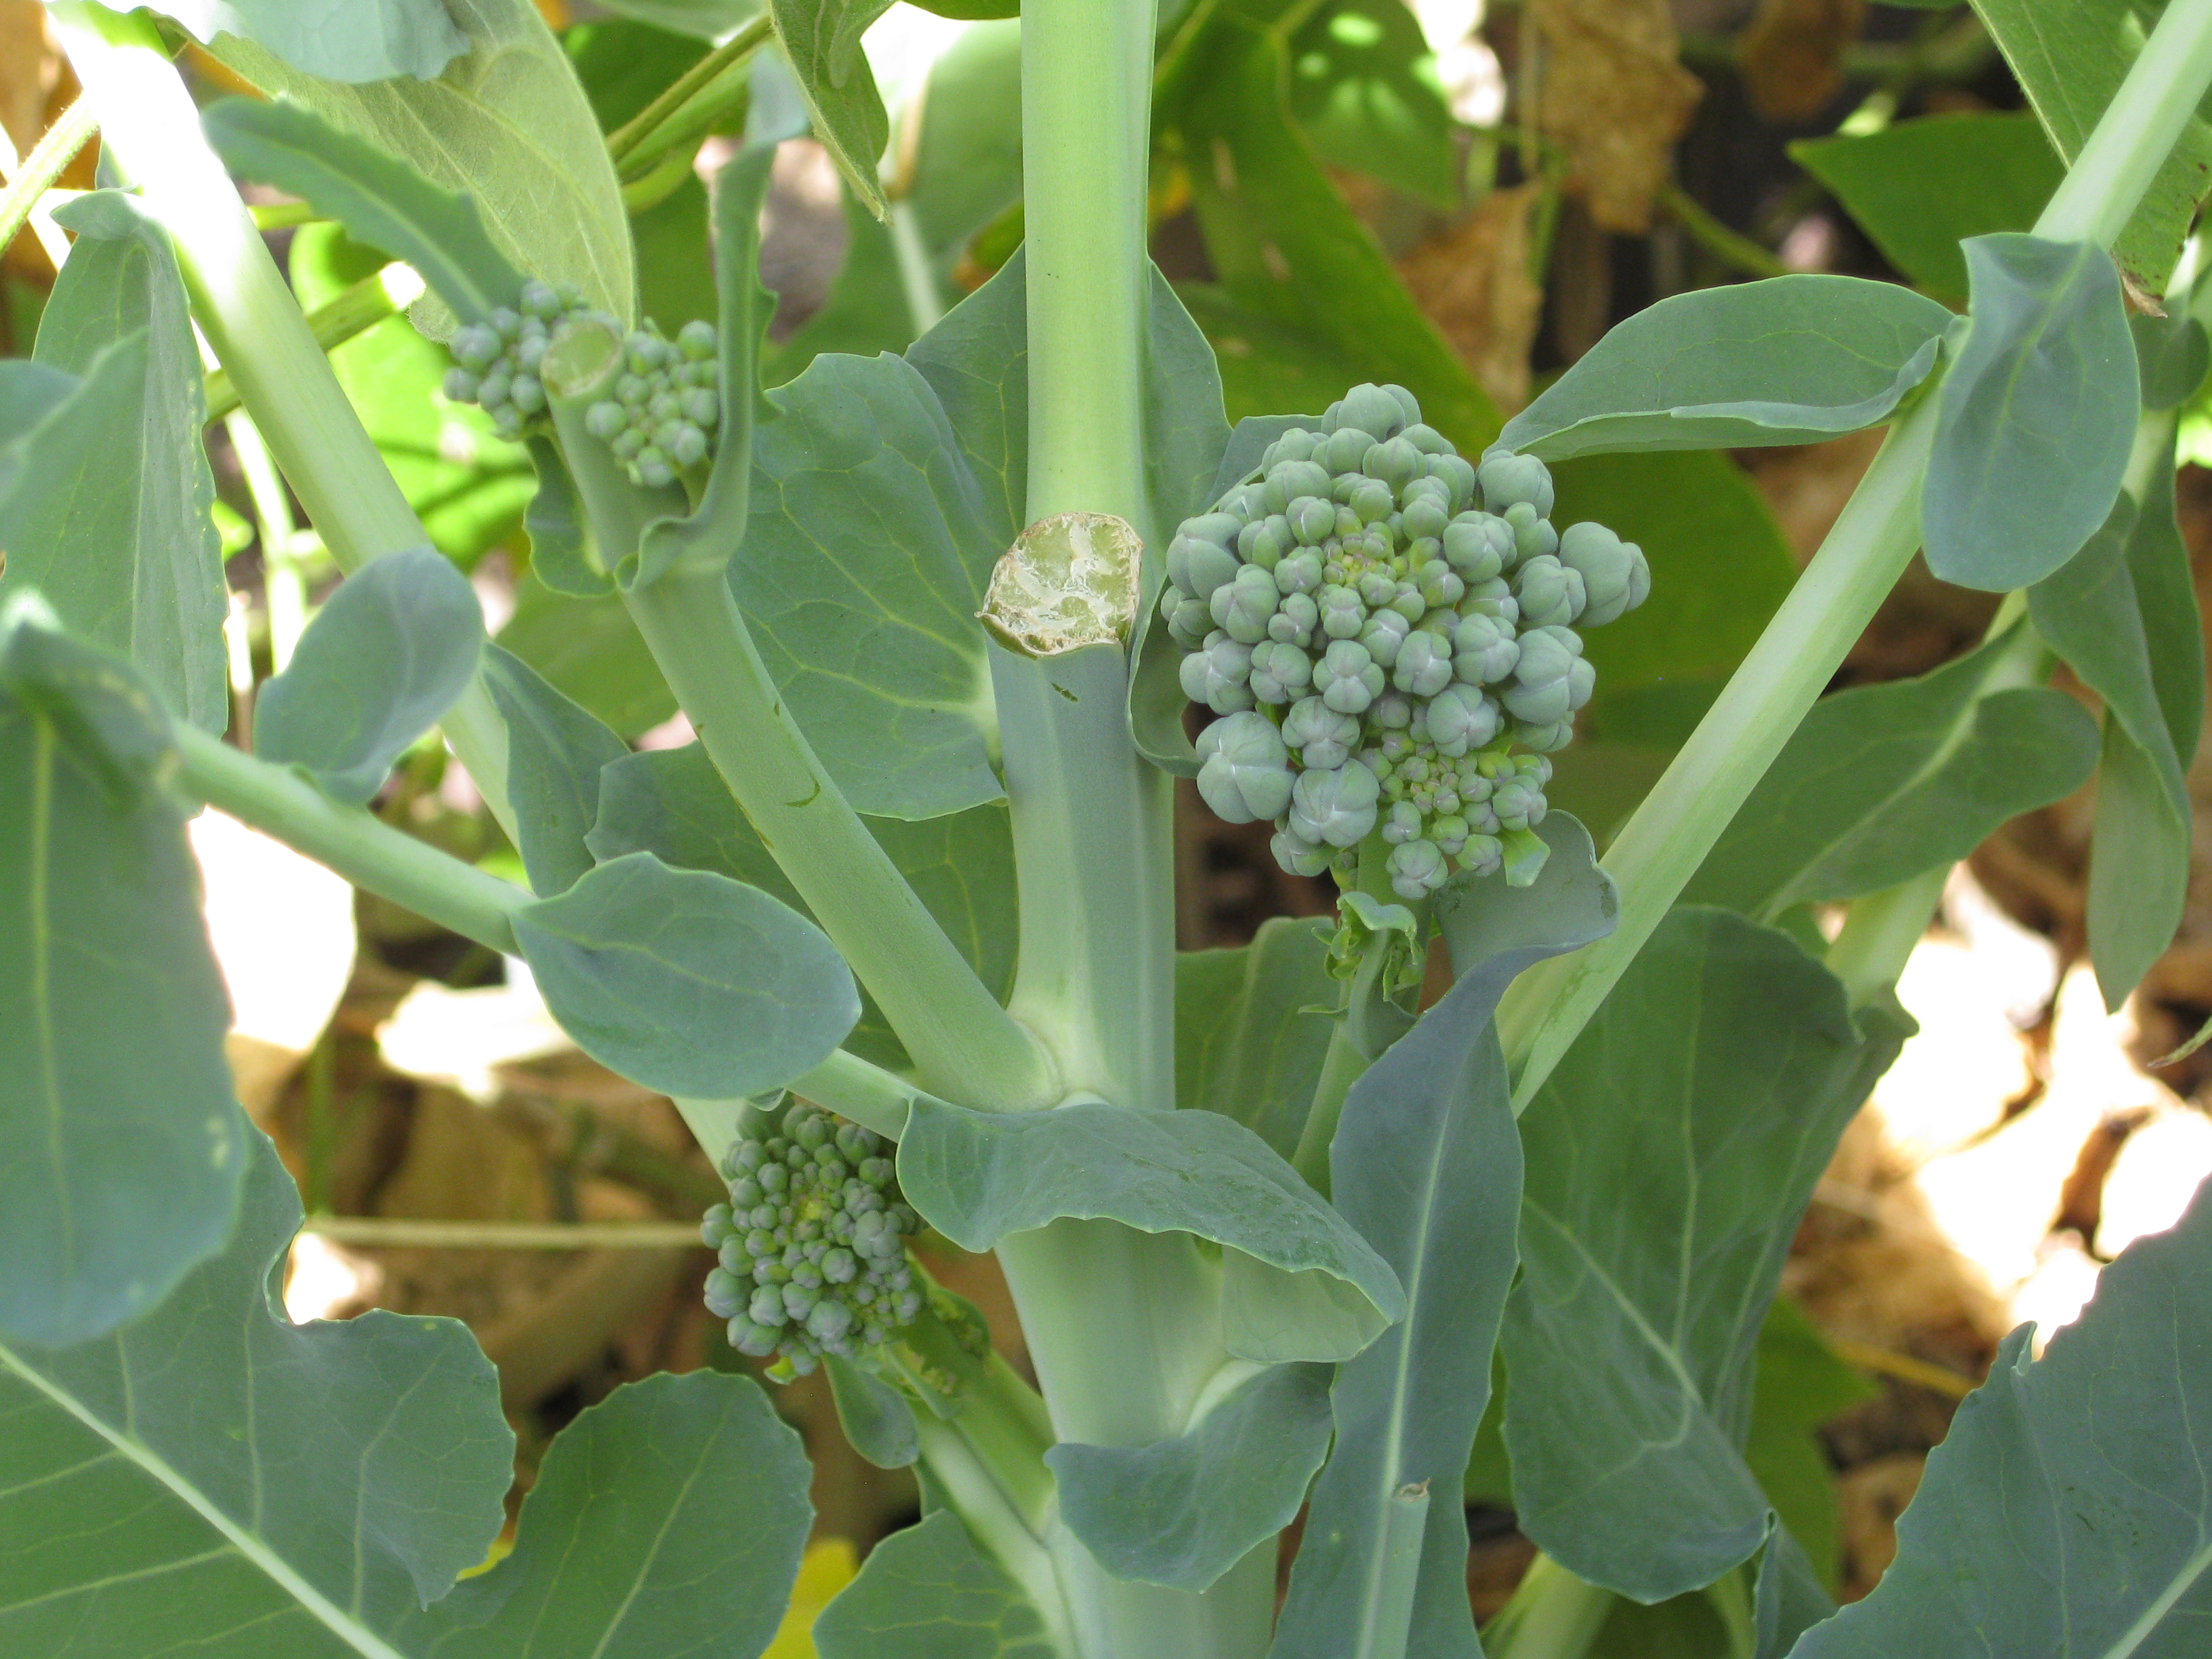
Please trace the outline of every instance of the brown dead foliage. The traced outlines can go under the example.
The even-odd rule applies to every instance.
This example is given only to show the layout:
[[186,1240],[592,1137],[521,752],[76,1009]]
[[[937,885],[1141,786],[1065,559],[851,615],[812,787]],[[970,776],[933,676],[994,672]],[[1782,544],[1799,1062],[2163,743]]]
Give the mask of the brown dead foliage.
[[1462,357],[1489,396],[1510,414],[1528,402],[1530,386],[1530,355],[1544,301],[1543,290],[1530,274],[1532,221],[1543,191],[1538,183],[1492,191],[1472,213],[1411,248],[1397,263],[1408,290]]
[[1760,0],[1759,8],[1737,42],[1738,58],[1753,108],[1766,120],[1779,122],[1803,121],[1818,115],[1843,88],[1841,62],[1844,50],[1856,40],[1864,21],[1865,0]]
[[1547,46],[1538,121],[1542,131],[1562,145],[1573,164],[1572,179],[1600,228],[1639,234],[1650,229],[1654,197],[1669,173],[1671,148],[1685,130],[1703,92],[1702,82],[1678,62],[1679,37],[1666,0],[1533,0],[1533,12]]

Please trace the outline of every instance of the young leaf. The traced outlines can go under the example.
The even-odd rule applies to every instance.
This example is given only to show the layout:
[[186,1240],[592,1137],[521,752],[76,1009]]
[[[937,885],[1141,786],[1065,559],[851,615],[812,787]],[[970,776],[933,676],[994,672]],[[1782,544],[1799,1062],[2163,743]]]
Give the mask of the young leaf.
[[[1584,830],[1565,814],[1553,814],[1539,831],[1553,852],[1534,885],[1516,889],[1491,879],[1450,883],[1436,901],[1457,977],[1452,989],[1353,1085],[1330,1152],[1334,1202],[1389,1262],[1407,1290],[1407,1316],[1364,1353],[1340,1365],[1331,1396],[1337,1443],[1315,1492],[1271,1659],[1332,1659],[1352,1653],[1476,1651],[1464,1580],[1468,1535],[1459,1487],[1488,1395],[1493,1342],[1515,1267],[1522,1161],[1505,1068],[1492,1020],[1498,998],[1520,970],[1611,932],[1619,902]],[[1403,1495],[1412,1489],[1443,1496],[1421,1515],[1418,1544],[1403,1543]],[[1386,1570],[1395,1546],[1413,1554],[1408,1610],[1406,1574]],[[1393,1620],[1408,1620],[1412,1638],[1391,1648],[1382,1638]]]
[[530,569],[550,590],[572,597],[588,598],[612,592],[612,578],[598,568],[590,551],[587,526],[576,487],[554,440],[538,434],[525,440],[537,484],[523,521],[529,540]]
[[[346,86],[300,73],[258,46],[231,37],[216,43],[213,54],[264,92],[289,98],[340,129],[405,163],[434,184],[471,197],[492,240],[517,269],[550,283],[574,283],[592,303],[627,321],[635,314],[634,257],[621,190],[599,126],[564,52],[531,0],[446,0],[446,8],[467,39],[468,50],[433,82],[396,78]],[[416,319],[442,340],[453,326],[441,307],[416,307]]]
[[893,1469],[911,1467],[921,1455],[914,1413],[903,1394],[860,1364],[834,1354],[825,1357],[825,1367],[840,1424],[849,1443],[865,1460],[880,1468]]
[[2137,373],[2117,271],[2102,248],[2007,234],[1978,237],[1964,244],[1972,291],[1971,320],[1954,364],[1937,391],[1940,414],[1923,489],[1922,516],[1927,561],[1936,575],[1962,586],[2000,592],[2035,583],[2070,559],[2105,520],[2118,494],[2133,442],[2138,411]]
[[[2002,51],[2059,156],[2073,162],[2130,67],[2143,37],[2144,27],[2130,0],[2081,0],[2059,9],[2033,0],[1978,0],[1974,10]],[[2163,292],[2212,169],[2212,130],[2199,115],[2190,119],[2115,244],[2113,252],[2139,290],[2151,295]]]
[[1809,442],[1879,423],[1932,372],[1951,314],[1942,305],[1895,285],[1844,276],[1792,276],[1686,293],[1662,301],[1614,328],[1503,429],[1500,446],[1551,460],[1607,451],[1711,448]]
[[374,560],[343,582],[302,634],[287,669],[264,685],[256,703],[255,752],[265,760],[303,767],[329,793],[343,800],[364,804],[381,787],[396,758],[449,708],[476,675],[483,640],[482,609],[467,581],[441,554],[422,547]]
[[1888,260],[1916,284],[1940,298],[1963,302],[1969,289],[1961,240],[1997,232],[2027,232],[2063,175],[2064,167],[2031,113],[1978,112],[1935,114],[1894,124],[1878,131],[1795,141],[1789,154],[1830,190]]
[[1987,1382],[1962,1404],[1944,1441],[1930,1455],[1916,1498],[1898,1524],[1898,1556],[1869,1595],[1808,1632],[1791,1651],[1795,1659],[1887,1659],[1903,1653],[2045,1652],[2059,1632],[2069,1653],[2104,1659],[2196,1651],[2212,1593],[2212,1488],[2205,1480],[2201,1426],[2212,1400],[2212,1193],[2202,1188],[2173,1230],[2140,1240],[2104,1272],[2081,1318],[2054,1334],[2042,1359],[2030,1358],[2027,1326],[2005,1339]]
[[[1207,507],[1216,495],[1206,493],[1218,468],[1230,437],[1218,364],[1212,348],[1157,266],[1149,266],[1145,417],[1147,491],[1152,522],[1139,527],[1149,544],[1164,549],[1179,521]],[[1164,579],[1164,554],[1156,556],[1146,592],[1154,595]]]
[[811,1634],[819,1659],[1061,1659],[1042,1618],[1006,1571],[979,1551],[957,1514],[940,1508],[914,1526],[895,1534],[875,1546],[855,1578],[817,1617]]
[[1042,1226],[1060,1216],[1115,1219],[1145,1232],[1185,1231],[1224,1246],[1224,1341],[1233,1356],[1260,1361],[1342,1358],[1358,1352],[1404,1312],[1404,1297],[1394,1273],[1337,1212],[1328,1207],[1281,1158],[1240,1125],[1210,1111],[1155,1111],[1090,1102],[1029,1112],[986,1113],[922,1099],[912,1107],[896,1164],[907,1200],[930,1224],[967,1250],[988,1250],[1006,1234]]
[[2107,713],[2100,766],[2088,887],[2088,941],[2094,966],[2108,1007],[2115,1012],[2174,939],[2184,913],[2191,854],[2191,813],[2186,805],[2177,810],[2166,757],[2141,748],[2117,717]]
[[673,870],[641,852],[596,866],[557,897],[539,901],[517,914],[515,933],[550,1011],[584,1051],[632,1080],[665,1093],[717,1100],[754,1095],[782,1085],[824,1059],[853,1028],[860,1005],[851,973],[819,928],[767,894],[718,875]]
[[[676,750],[648,751],[619,759],[601,774],[598,819],[586,839],[593,854],[604,862],[632,852],[651,851],[673,867],[714,872],[760,888],[805,915],[811,913],[729,795],[727,786],[701,746],[695,744]],[[1003,1000],[1011,991],[1018,946],[1018,906],[1009,817],[1003,804],[993,803],[919,823],[872,817],[866,823],[993,994]],[[873,1001],[863,992],[861,1020],[843,1046],[878,1065],[905,1071],[911,1062]]]
[[2146,411],[2164,412],[2189,402],[2212,368],[2212,339],[2202,321],[2179,309],[2165,318],[2131,314],[2129,320],[2138,362],[2142,402]]
[[0,619],[0,1025],[11,1058],[0,1070],[0,1334],[43,1343],[70,1343],[98,1335],[156,1305],[186,1272],[222,1248],[236,1211],[246,1139],[222,1045],[229,1007],[200,917],[198,874],[178,809],[155,776],[168,751],[168,716],[128,665],[36,624],[20,599]]
[[59,219],[79,237],[40,321],[36,361],[80,380],[73,395],[0,453],[0,545],[8,555],[0,592],[37,586],[71,630],[129,657],[176,710],[194,724],[218,734],[228,726],[228,687],[222,628],[228,611],[219,538],[210,515],[215,488],[201,437],[204,374],[170,239],[131,197],[104,190],[60,209]]
[[1522,1528],[1577,1576],[1647,1602],[1700,1588],[1749,1556],[1766,1534],[1769,1504],[1741,1455],[1751,1413],[1753,1353],[1792,1231],[1845,1123],[1903,1042],[1905,1023],[1877,1009],[1853,1019],[1838,981],[1790,940],[1721,911],[1686,907],[1665,921],[1534,1100],[1521,1124],[1528,1170],[1520,1231],[1523,1274],[1509,1301],[1501,1343],[1510,1380],[1504,1425]]
[[2098,754],[2095,724],[2075,699],[2045,686],[1990,687],[2012,656],[2016,635],[2009,630],[1968,655],[1914,679],[1854,688],[1817,702],[1685,890],[1685,902],[1724,905],[1764,922],[1801,902],[1854,899],[1965,856],[2007,819],[2070,794],[2086,781]]
[[1293,1520],[1329,1447],[1328,1370],[1323,1365],[1301,1364],[1273,1365],[1250,1376],[1183,1435],[1140,1448],[1112,1448],[1062,1442],[1044,1455],[1057,1480],[1060,1520],[1114,1577],[1201,1593],[1256,1547]]
[[860,35],[887,7],[889,0],[769,0],[769,9],[818,139],[862,202],[878,220],[889,212],[875,167],[890,139],[889,119],[870,66],[860,46]]
[[1276,917],[1264,923],[1250,945],[1232,949],[1180,953],[1176,963],[1177,1102],[1182,1108],[1214,1110],[1243,1123],[1286,1158],[1295,1152],[1333,1031],[1328,1014],[1342,994],[1326,966],[1332,927],[1324,919]]
[[508,730],[508,793],[517,819],[519,848],[534,891],[543,898],[568,890],[595,862],[585,840],[598,814],[602,769],[629,756],[629,745],[595,718],[550,686],[528,665],[495,645],[486,647],[483,661],[483,679]]
[[755,423],[763,401],[759,392],[759,356],[775,303],[758,279],[759,222],[775,150],[762,146],[743,153],[717,173],[714,198],[721,407],[710,475],[697,512],[682,520],[661,520],[647,527],[635,570],[623,573],[630,586],[649,582],[672,570],[719,569],[726,565],[744,538],[748,519]]
[[302,73],[337,82],[368,82],[398,76],[433,78],[469,46],[438,0],[346,0],[345,4],[302,7],[296,0],[165,0],[164,10],[204,46],[215,46],[222,35],[251,40]]
[[333,125],[307,107],[287,101],[230,98],[208,106],[201,119],[208,137],[230,172],[299,197],[325,217],[337,221],[352,239],[409,264],[463,322],[481,322],[495,308],[516,306],[525,278],[490,240],[468,194],[441,188],[374,144]]
[[516,611],[499,633],[499,643],[532,666],[553,685],[627,738],[635,738],[668,720],[677,711],[676,701],[619,595],[611,591],[586,598],[556,592],[539,580],[526,577],[518,588]]

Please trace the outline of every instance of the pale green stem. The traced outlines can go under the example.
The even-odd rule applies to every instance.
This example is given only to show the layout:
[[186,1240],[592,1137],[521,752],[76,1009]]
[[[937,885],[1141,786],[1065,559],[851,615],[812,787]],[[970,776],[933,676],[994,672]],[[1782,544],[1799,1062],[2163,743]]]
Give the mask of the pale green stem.
[[607,149],[617,165],[653,155],[655,143],[678,132],[689,137],[689,129],[675,125],[688,104],[708,92],[725,73],[745,64],[774,33],[774,23],[766,9],[746,22],[730,40],[700,59],[636,115],[607,137]]
[[[786,1086],[789,1092],[895,1141],[903,1134],[909,1108],[917,1100],[933,1098],[911,1082],[842,1048]],[[710,1100],[676,1097],[675,1103],[702,1147],[718,1163],[734,1138],[744,1099]]]
[[383,823],[365,809],[337,802],[289,769],[257,759],[181,720],[172,725],[185,792],[307,854],[354,884],[504,955],[518,953],[513,918],[532,902],[532,895]]
[[1484,1634],[1485,1650],[1494,1659],[1583,1659],[1595,1642],[1617,1600],[1613,1592],[1582,1580],[1547,1555],[1538,1555],[1508,1604]]
[[298,529],[284,484],[257,428],[242,410],[234,409],[224,422],[254,507],[262,557],[264,595],[269,621],[272,672],[282,672],[288,665],[307,621],[306,586],[297,546]]
[[1850,905],[1844,925],[1824,956],[1826,965],[1843,983],[1851,1008],[1864,1007],[1895,986],[1911,955],[1926,933],[1952,866],[1944,863],[1897,885],[1856,899]]
[[961,1419],[942,1422],[923,1407],[915,1413],[922,1455],[931,1472],[943,1483],[952,1505],[979,1542],[1015,1580],[1045,1622],[1055,1654],[1065,1659],[1079,1659],[1081,1653],[1070,1625],[1068,1610],[1050,1551],[994,1474],[988,1463],[960,1431]]
[[917,337],[927,333],[942,319],[945,309],[927,251],[921,239],[919,219],[910,202],[902,198],[889,204],[889,228],[912,328]]
[[[118,15],[85,0],[54,0],[48,11],[111,149],[171,235],[198,324],[333,558],[347,572],[382,554],[428,544],[428,538],[353,410],[252,217],[202,132],[198,114],[145,14]],[[509,837],[516,832],[507,790],[505,727],[479,679],[441,721],[446,736]]]
[[[319,346],[326,353],[389,317],[422,292],[421,283],[406,266],[394,264],[357,282],[307,315],[307,324]],[[210,422],[226,416],[240,406],[240,399],[227,372],[219,367],[207,375],[205,390],[206,419]]]
[[5,251],[44,195],[98,129],[91,100],[80,97],[45,134],[0,189],[0,252]]
[[2110,245],[2123,230],[2212,82],[2212,0],[2171,0],[2118,88],[2035,224],[2034,234],[2048,240]]

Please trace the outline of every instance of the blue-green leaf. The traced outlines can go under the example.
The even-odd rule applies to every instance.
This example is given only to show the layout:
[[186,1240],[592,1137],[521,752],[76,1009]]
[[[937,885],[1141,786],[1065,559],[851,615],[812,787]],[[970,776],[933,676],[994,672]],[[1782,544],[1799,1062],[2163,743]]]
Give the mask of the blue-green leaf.
[[870,66],[860,46],[860,35],[887,7],[889,0],[768,0],[770,15],[811,119],[814,132],[854,191],[876,217],[884,219],[889,212],[875,167],[890,139],[889,118]]
[[1500,445],[1550,460],[1606,451],[1715,448],[1815,441],[1879,423],[1931,373],[1951,313],[1938,303],[1899,286],[1850,277],[1807,275],[1698,290],[1665,299],[1616,326],[1504,428]]
[[0,1333],[50,1344],[94,1337],[155,1305],[187,1271],[222,1248],[236,1212],[246,1130],[222,1051],[228,1004],[200,918],[198,871],[184,837],[181,812],[155,776],[168,751],[168,716],[128,665],[37,624],[25,599],[0,616],[0,1027],[9,1058],[0,1068]]
[[968,1250],[988,1250],[1006,1234],[1042,1226],[1059,1217],[1115,1219],[1144,1232],[1183,1231],[1224,1245],[1224,1341],[1232,1355],[1259,1361],[1343,1358],[1358,1352],[1404,1312],[1404,1296],[1391,1268],[1274,1152],[1243,1127],[1210,1111],[1158,1111],[1084,1102],[1038,1111],[990,1114],[918,1098],[897,1152],[899,1176],[908,1202],[934,1227]]
[[1273,1365],[1250,1376],[1182,1435],[1136,1449],[1061,1443],[1045,1454],[1057,1480],[1060,1520],[1108,1571],[1117,1577],[1202,1593],[1254,1548],[1290,1524],[1328,1451],[1331,1433],[1328,1368],[1310,1364]]
[[619,596],[611,590],[587,598],[556,592],[535,578],[525,578],[517,589],[515,611],[498,634],[499,643],[532,666],[553,685],[626,738],[635,738],[667,720],[677,712],[676,701]]
[[1850,900],[1897,884],[1937,865],[1962,859],[2008,818],[2070,794],[2086,781],[2098,755],[2095,724],[2076,700],[2048,687],[2002,684],[2017,641],[2010,630],[1973,653],[1917,678],[1851,689],[1817,702],[1684,890],[1686,902],[1725,905],[1765,922],[1800,902]]
[[1324,919],[1277,917],[1264,923],[1250,945],[1232,949],[1180,953],[1176,961],[1177,1104],[1215,1111],[1241,1121],[1286,1158],[1295,1152],[1334,1028],[1327,1012],[1341,999],[1341,987],[1328,972],[1327,958],[1332,928]]
[[6,447],[33,428],[70,396],[81,382],[78,376],[32,359],[0,359],[0,447]]
[[1521,1124],[1528,1170],[1521,1226],[1522,1276],[1509,1301],[1501,1342],[1510,1381],[1504,1425],[1520,1523],[1538,1545],[1578,1576],[1648,1602],[1700,1588],[1749,1556],[1766,1534],[1769,1504],[1741,1455],[1750,1422],[1754,1346],[1793,1231],[1844,1125],[1903,1041],[1905,1023],[1876,1009],[1852,1017],[1837,980],[1790,939],[1723,911],[1686,907],[1670,915],[1533,1102]]
[[469,46],[439,0],[324,0],[324,3],[302,3],[301,0],[165,0],[163,9],[204,45],[214,46],[223,34],[252,40],[304,74],[337,82],[367,82],[398,76],[433,78]]
[[2106,1268],[2081,1317],[2054,1334],[2042,1359],[2030,1358],[2027,1326],[2005,1339],[1986,1382],[1962,1404],[1898,1526],[1898,1556],[1871,1594],[1807,1633],[1792,1650],[1795,1659],[1890,1659],[1903,1654],[2051,1652],[2055,1640],[2082,1659],[2175,1658],[2201,1651],[2212,1607],[2212,1499],[2202,1425],[2212,1406],[2212,1195],[2202,1188],[2172,1231],[2142,1238]]
[[381,787],[396,758],[449,708],[476,675],[484,637],[481,607],[468,583],[443,556],[426,548],[405,550],[373,561],[343,582],[302,634],[287,669],[264,685],[257,701],[254,752],[265,760],[303,767],[333,796],[355,803],[367,802]]
[[811,1636],[820,1659],[1062,1659],[1040,1615],[1006,1571],[979,1551],[957,1513],[941,1509],[876,1545],[856,1577],[817,1616]]
[[525,514],[524,526],[529,542],[530,569],[547,588],[567,596],[588,598],[612,592],[612,578],[599,567],[575,483],[553,438],[539,434],[525,440],[537,484]]
[[825,1368],[839,1421],[849,1444],[866,1460],[878,1468],[890,1469],[910,1467],[919,1459],[921,1449],[914,1410],[902,1393],[861,1364],[833,1354],[825,1357]]
[[598,815],[602,769],[629,755],[628,744],[598,720],[550,685],[527,665],[494,644],[484,648],[483,679],[508,729],[507,791],[516,817],[518,846],[533,890],[543,898],[566,890],[596,862],[585,841]]
[[231,172],[303,198],[319,213],[342,224],[351,239],[408,263],[464,322],[481,322],[496,307],[516,306],[525,276],[487,235],[472,200],[465,193],[441,188],[374,144],[335,126],[305,106],[285,101],[231,98],[209,106],[201,119],[209,139]]
[[[216,733],[228,726],[228,686],[222,629],[228,608],[219,537],[210,515],[215,488],[200,434],[204,415],[203,374],[181,279],[167,236],[129,196],[102,191],[61,209],[60,218],[79,238],[41,318],[36,350],[40,365],[80,379],[67,400],[47,402],[46,416],[0,451],[0,592],[36,586],[70,630],[130,658],[179,714]],[[58,389],[47,379],[40,402]]]
[[598,866],[559,896],[538,901],[515,916],[516,935],[550,1011],[580,1048],[611,1069],[660,1092],[710,1099],[751,1096],[781,1085],[818,1063],[837,1047],[859,1017],[859,1000],[851,973],[819,928],[769,895],[721,876],[671,869],[649,854],[637,852]]
[[[1555,813],[1539,830],[1553,851],[1535,884],[1517,889],[1492,879],[1457,879],[1436,901],[1457,977],[1452,989],[1353,1085],[1331,1148],[1332,1190],[1338,1207],[1389,1262],[1407,1291],[1407,1316],[1364,1353],[1340,1365],[1331,1395],[1337,1446],[1316,1486],[1271,1659],[1333,1659],[1348,1654],[1477,1652],[1465,1583],[1468,1533],[1458,1492],[1489,1392],[1492,1348],[1516,1267],[1522,1156],[1492,1015],[1507,985],[1525,967],[1609,933],[1619,902],[1582,825]],[[1442,1494],[1422,1515],[1417,1547],[1395,1535],[1407,1524],[1402,1496],[1411,1489]],[[1387,1567],[1393,1555],[1411,1549],[1411,1580]],[[1384,1640],[1395,1620],[1410,1620],[1396,1649]]]
[[1922,518],[1927,561],[1936,575],[1962,586],[2001,592],[2036,583],[2072,557],[2104,522],[2118,495],[2133,442],[2138,410],[2138,376],[2117,270],[2105,251],[2088,243],[2064,244],[2003,233],[1975,238],[1964,244],[1972,291],[1972,318],[1954,364],[1938,390],[1939,417],[1923,488]]

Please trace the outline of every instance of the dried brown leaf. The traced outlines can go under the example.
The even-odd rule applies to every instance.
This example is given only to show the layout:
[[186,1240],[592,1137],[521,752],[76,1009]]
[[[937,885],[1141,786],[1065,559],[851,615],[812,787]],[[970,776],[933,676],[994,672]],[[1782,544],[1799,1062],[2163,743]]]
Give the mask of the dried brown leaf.
[[1738,55],[1753,106],[1762,118],[1772,121],[1804,120],[1817,115],[1835,96],[1843,85],[1841,62],[1845,50],[1857,39],[1864,20],[1865,0],[1761,0],[1757,11],[1738,41]]
[[1543,302],[1543,291],[1530,273],[1532,225],[1543,186],[1534,183],[1492,192],[1473,212],[1411,249],[1398,262],[1399,273],[1414,298],[1463,359],[1487,393],[1508,413],[1519,409],[1529,398],[1530,355]]
[[1704,87],[1678,60],[1679,38],[1666,0],[1533,0],[1533,11],[1547,47],[1539,112],[1540,128],[1565,148],[1594,222],[1606,230],[1639,234],[1650,228],[1654,196],[1668,173],[1670,149],[1686,129]]

